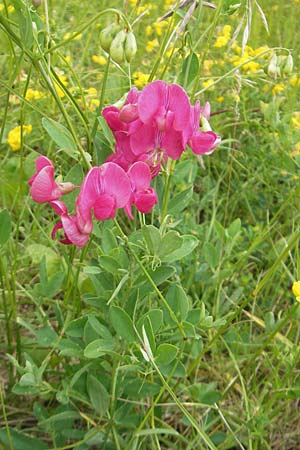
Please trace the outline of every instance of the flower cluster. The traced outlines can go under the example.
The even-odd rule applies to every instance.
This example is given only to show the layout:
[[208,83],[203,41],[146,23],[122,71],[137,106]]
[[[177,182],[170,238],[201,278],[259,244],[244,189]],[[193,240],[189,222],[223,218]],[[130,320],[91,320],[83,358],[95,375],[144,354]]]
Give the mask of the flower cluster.
[[129,92],[124,104],[120,109],[115,106],[109,106],[103,109],[103,115],[116,140],[116,152],[108,158],[127,170],[135,161],[144,161],[150,166],[152,175],[157,175],[161,165],[168,157],[174,160],[178,159],[185,150],[188,144],[195,154],[199,155],[212,153],[220,142],[220,137],[211,130],[208,120],[210,115],[210,107],[208,102],[201,110],[199,102],[192,106],[186,93],[179,85],[171,84],[159,80],[148,84],[141,92],[134,88]]
[[[199,102],[192,106],[186,93],[179,85],[156,81],[146,86],[140,93],[135,87],[128,94],[125,102],[120,109],[115,106],[104,107],[103,115],[114,135],[116,142],[116,152],[109,156],[104,164],[98,167],[92,167],[85,177],[81,186],[76,186],[71,183],[56,183],[54,176],[54,165],[46,156],[39,156],[36,161],[36,172],[29,181],[32,199],[39,203],[49,203],[61,219],[54,227],[52,233],[52,239],[60,228],[64,230],[64,238],[60,241],[65,244],[73,244],[80,247],[86,244],[93,229],[93,218],[101,221],[114,218],[118,209],[123,209],[129,218],[133,219],[132,207],[143,213],[149,213],[157,202],[157,194],[151,186],[152,178],[159,174],[161,165],[169,158],[177,161],[188,144],[193,152],[198,155],[211,153],[220,142],[220,138],[211,129],[208,122],[210,111],[208,102],[201,110]],[[66,205],[60,198],[76,188],[80,188],[74,213],[70,215]]]

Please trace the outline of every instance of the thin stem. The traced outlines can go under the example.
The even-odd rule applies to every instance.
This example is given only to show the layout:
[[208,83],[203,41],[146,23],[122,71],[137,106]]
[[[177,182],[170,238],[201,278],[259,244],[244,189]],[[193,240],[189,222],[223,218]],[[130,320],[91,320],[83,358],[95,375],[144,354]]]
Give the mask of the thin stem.
[[161,217],[161,222],[163,222],[165,218],[167,213],[168,205],[170,194],[171,181],[173,173],[175,168],[176,160],[170,160],[169,158],[167,165],[167,179],[165,188],[164,193],[163,203]]
[[100,102],[96,112],[96,116],[91,133],[91,139],[93,140],[95,137],[98,125],[98,117],[101,112],[104,101],[104,98],[106,86],[109,70],[110,61],[111,61],[110,55],[108,55],[108,56],[104,72],[104,76],[103,78],[101,91],[100,98]]

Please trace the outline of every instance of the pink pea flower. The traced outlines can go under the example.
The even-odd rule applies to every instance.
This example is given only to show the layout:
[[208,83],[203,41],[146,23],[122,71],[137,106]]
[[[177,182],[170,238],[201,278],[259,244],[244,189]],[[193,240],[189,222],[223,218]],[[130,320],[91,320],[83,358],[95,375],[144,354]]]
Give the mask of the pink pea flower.
[[49,202],[57,214],[62,218],[54,227],[51,234],[52,239],[54,239],[58,230],[63,229],[65,234],[64,238],[60,240],[61,243],[69,245],[69,244],[73,244],[80,247],[84,246],[88,242],[92,228],[86,231],[80,228],[80,226],[77,214],[69,215],[66,205],[61,201],[57,200],[55,201]]
[[36,172],[30,179],[28,183],[31,187],[30,192],[33,199],[35,201],[38,203],[43,203],[48,202],[59,199],[63,195],[72,191],[77,187],[69,182],[61,183],[57,183],[54,179],[54,167],[52,162],[47,157],[43,156],[39,156],[36,160]]
[[78,216],[78,220],[80,228],[86,230],[92,222],[92,210],[94,211],[94,215],[97,220],[104,220],[114,218],[116,213],[117,208],[123,208],[127,203],[131,194],[131,184],[128,176],[122,168],[113,162],[107,162],[98,167],[95,167],[90,170],[85,178],[81,187],[79,195],[76,201],[76,207]]
[[125,207],[125,211],[128,216],[133,219],[132,211],[131,209],[134,204],[138,210],[143,213],[149,213],[158,200],[157,195],[154,189],[150,187],[151,179],[152,179],[151,174],[149,167],[146,163],[140,161],[133,164],[128,171],[128,175],[131,182],[131,188],[132,190],[131,195]]
[[[198,155],[207,154],[211,154],[214,150],[221,142],[221,137],[216,134],[212,130],[208,121],[210,114],[210,105],[207,101],[204,108],[200,108],[200,103],[197,101],[191,111],[191,120],[193,132],[189,138],[188,143],[191,149],[194,153]],[[201,123],[201,128],[199,131],[199,126]]]

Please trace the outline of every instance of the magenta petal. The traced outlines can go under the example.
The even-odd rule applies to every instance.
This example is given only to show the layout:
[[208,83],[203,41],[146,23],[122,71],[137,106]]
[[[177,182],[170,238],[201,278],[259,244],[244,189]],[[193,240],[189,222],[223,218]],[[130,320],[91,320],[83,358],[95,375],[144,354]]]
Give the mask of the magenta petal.
[[162,105],[164,106],[166,103],[167,92],[168,86],[164,81],[157,80],[147,85],[140,94],[138,101],[138,111],[140,119],[145,123],[152,121],[155,116]]
[[203,131],[197,131],[199,132],[195,132],[189,142],[192,152],[198,155],[211,153],[214,149],[219,143],[220,139],[214,132],[210,131],[205,132]]
[[130,145],[132,152],[136,155],[140,155],[148,152],[155,149],[156,145],[156,134],[159,132],[151,125],[145,124],[138,128],[130,137]]
[[102,114],[108,125],[111,129],[113,132],[122,130],[123,131],[127,130],[127,124],[126,124],[120,120],[119,115],[120,114],[119,109],[113,106],[108,106],[103,109]]
[[175,130],[171,128],[165,132],[161,143],[161,148],[166,151],[167,155],[174,160],[178,160],[185,148],[185,144],[183,142],[183,133]]
[[138,191],[149,187],[152,179],[149,166],[145,163],[141,161],[138,161],[131,166],[128,172],[127,172],[134,190]]
[[58,215],[61,216],[68,213],[67,208],[67,207],[64,202],[56,200],[57,201],[51,201],[50,204]]
[[58,199],[62,194],[57,184],[54,180],[54,166],[46,166],[37,174],[32,183],[31,188],[31,195],[34,201],[41,203],[47,202]]
[[183,88],[175,84],[171,84],[169,87],[169,100],[168,109],[176,114],[175,115],[173,125],[176,131],[183,130],[189,122],[190,118],[190,112],[191,106],[187,95]]
[[53,228],[51,234],[51,238],[54,240],[56,236],[56,234],[58,230],[63,228],[62,222],[60,220]]
[[49,166],[54,167],[54,166],[51,160],[44,156],[39,156],[36,160],[35,162],[36,168],[38,172],[42,170],[44,167]]
[[108,194],[102,194],[97,197],[95,204],[94,202],[94,215],[97,220],[105,220],[110,219],[115,217],[116,211],[116,203],[115,198]]
[[76,202],[81,215],[83,216],[83,220],[89,220],[90,216],[90,212],[93,205],[97,196],[102,190],[100,175],[99,168],[95,167],[89,171],[84,180],[81,187],[79,195]]
[[108,162],[99,167],[100,174],[103,185],[102,193],[110,194],[111,196],[115,198],[117,208],[121,208],[125,206],[129,199],[131,192],[131,184],[128,176],[124,170],[119,166],[112,162]]
[[130,201],[125,205],[124,210],[127,216],[132,220],[134,219],[134,217],[132,213],[132,202]]
[[150,212],[155,204],[157,203],[157,195],[154,189],[153,188],[149,188],[142,191],[136,193],[134,199],[134,203],[136,207],[140,212],[145,213],[145,214]]
[[89,239],[89,234],[84,234],[79,230],[76,217],[72,216],[64,215],[61,220],[66,236],[71,242],[73,244],[80,247],[84,246],[88,241]]
[[126,99],[125,104],[125,105],[129,104],[133,104],[137,103],[138,98],[140,94],[140,93],[136,87],[133,87],[129,92]]

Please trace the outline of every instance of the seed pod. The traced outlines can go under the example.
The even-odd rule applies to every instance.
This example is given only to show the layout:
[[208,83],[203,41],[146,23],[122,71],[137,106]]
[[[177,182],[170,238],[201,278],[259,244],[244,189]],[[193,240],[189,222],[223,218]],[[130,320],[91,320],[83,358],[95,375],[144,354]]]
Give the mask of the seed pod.
[[120,64],[124,61],[125,53],[125,49],[124,47],[127,34],[125,30],[120,30],[113,40],[111,44],[109,52],[110,54],[112,59],[119,64]]
[[100,33],[100,45],[104,51],[105,50],[108,54],[109,53],[111,44],[113,40],[121,28],[118,23],[114,23],[104,28]]
[[292,73],[293,69],[293,58],[291,54],[289,54],[286,59],[282,69],[283,74],[290,75]]
[[32,2],[33,6],[38,7],[42,4],[42,0],[32,0]]
[[127,62],[130,62],[135,55],[137,51],[137,46],[135,37],[132,31],[129,31],[127,34],[125,42],[125,57]]

